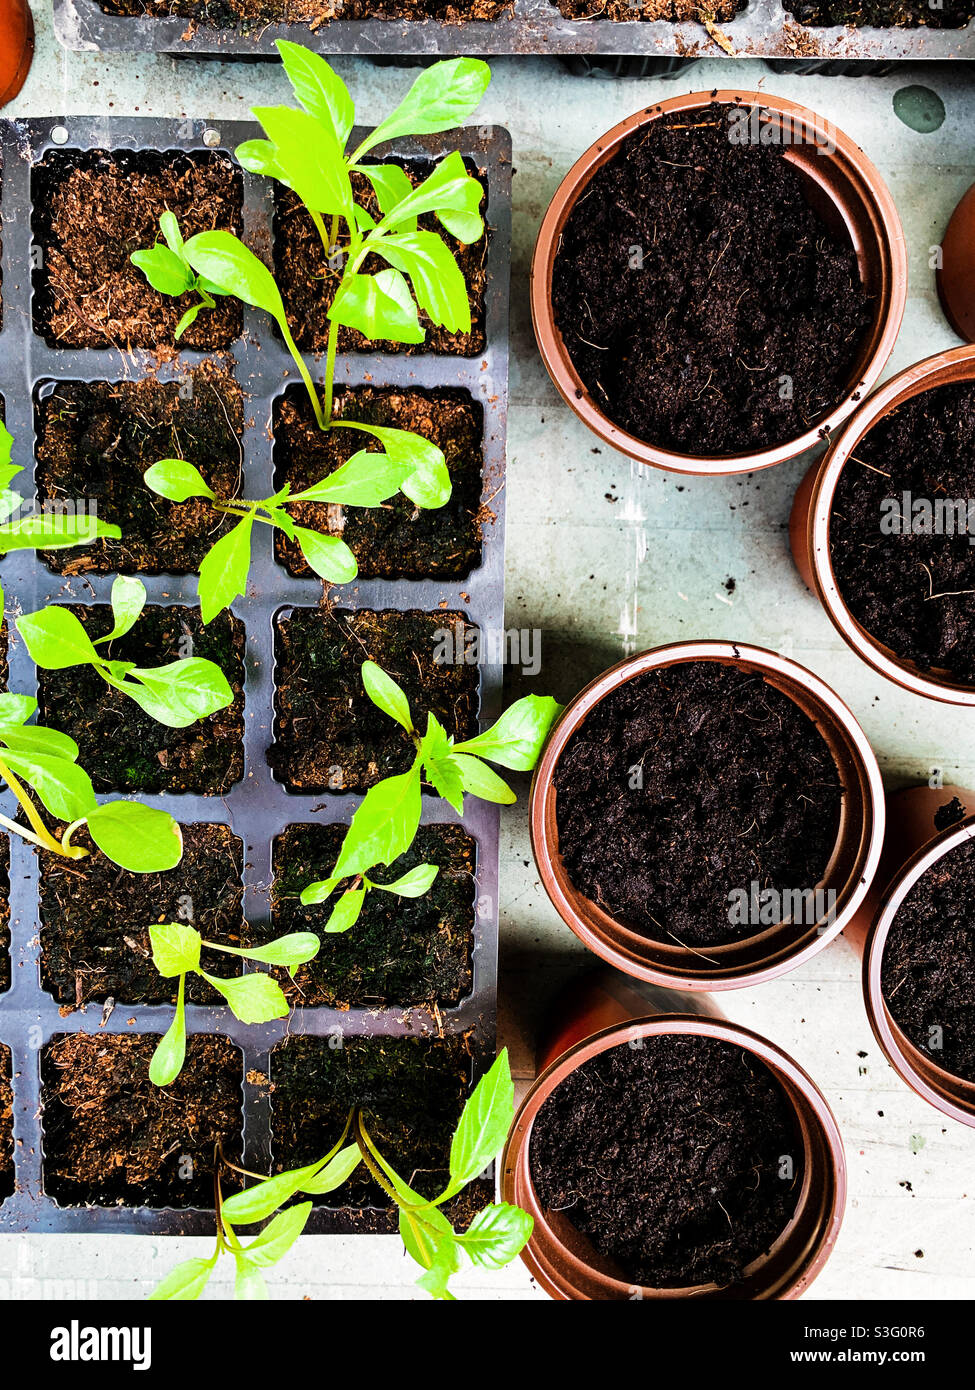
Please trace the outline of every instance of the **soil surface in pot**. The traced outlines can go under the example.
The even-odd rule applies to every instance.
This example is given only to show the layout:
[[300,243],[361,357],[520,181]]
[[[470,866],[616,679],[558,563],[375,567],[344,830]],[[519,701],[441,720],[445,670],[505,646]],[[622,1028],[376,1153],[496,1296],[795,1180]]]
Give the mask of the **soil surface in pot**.
[[[198,610],[180,605],[146,605],[132,631],[99,649],[111,659],[133,661],[139,667],[160,666],[187,655],[212,660],[222,669],[236,696],[232,705],[182,730],[166,727],[144,712],[133,700],[108,686],[92,667],[86,665],[64,670],[39,670],[39,721],[64,731],[80,745],[80,763],[92,778],[96,792],[188,792],[218,796],[243,776],[243,730],[244,628],[241,621],[224,610],[204,628]],[[113,623],[109,605],[71,607],[93,640],[110,632]]]
[[421,20],[430,18],[452,24],[461,24],[467,21],[501,18],[511,13],[514,0],[281,0],[194,0],[97,0],[101,9],[109,14],[189,17],[215,27],[231,27],[246,23],[309,23],[314,31],[320,24],[331,20],[392,19]]
[[36,400],[38,496],[44,501],[85,499],[96,504],[99,519],[119,525],[123,538],[73,549],[44,552],[45,562],[57,573],[68,575],[87,573],[185,574],[197,571],[210,546],[232,525],[229,518],[221,519],[204,498],[174,504],[158,496],[143,481],[144,471],[161,458],[184,457],[198,465],[216,494],[228,500],[240,492],[243,395],[231,375],[208,364],[190,373],[182,382],[162,383],[150,377],[137,382],[59,382],[51,393]]
[[[288,509],[297,524],[342,536],[357,558],[360,579],[385,578],[464,577],[481,562],[482,517],[481,496],[483,410],[466,392],[363,388],[337,393],[335,414],[366,423],[414,431],[443,450],[452,485],[451,497],[442,509],[420,509],[400,493],[378,507],[342,507],[317,503],[296,504]],[[358,452],[382,447],[360,431],[333,428],[323,433],[315,421],[307,395],[302,388],[291,388],[275,406],[275,488],[290,482],[294,493],[320,481]],[[312,575],[298,547],[275,530],[275,556],[294,576]]]
[[800,2],[784,6],[800,23],[815,27],[839,26],[864,27],[902,27],[959,28],[965,25],[975,12],[971,0],[942,0],[938,8],[934,8],[927,0],[813,0],[809,3]]
[[156,1035],[80,1034],[56,1037],[43,1050],[41,1062],[44,1152],[44,1191],[62,1205],[189,1207],[212,1208],[214,1150],[219,1141],[230,1161],[241,1162],[243,1058],[228,1038],[206,1034],[188,1037],[186,1060],[178,1078],[164,1089],[149,1080],[149,1063],[159,1039]]
[[[416,726],[426,728],[426,714],[432,711],[450,735],[462,740],[477,732],[479,669],[476,665],[437,660],[438,645],[452,633],[475,633],[457,612],[341,610],[295,608],[275,624],[277,674],[275,741],[267,756],[276,775],[288,785],[306,791],[364,790],[386,777],[409,770],[416,752],[411,737],[370,701],[362,687],[361,666],[367,658],[375,662],[401,685],[408,698]],[[463,635],[452,645],[462,649]]]
[[763,921],[736,921],[734,910],[755,883],[758,891],[813,890],[821,880],[837,839],[842,791],[836,764],[818,729],[789,697],[757,674],[714,661],[693,661],[650,670],[622,684],[595,707],[566,745],[555,771],[558,849],[573,886],[623,924],[657,941],[698,946],[717,945],[751,936],[785,919],[776,914]]
[[[345,1037],[340,1048],[329,1037],[291,1037],[275,1049],[271,1058],[272,1157],[275,1172],[319,1160],[339,1139],[351,1108],[361,1106],[366,1125],[382,1155],[405,1181],[424,1196],[433,1197],[446,1185],[451,1138],[468,1093],[472,1065],[467,1038],[433,1039],[410,1037]],[[361,1165],[341,1188],[315,1201],[330,1207],[389,1207],[389,1200]],[[472,1184],[483,1194],[480,1206],[491,1199],[483,1184]]]
[[[550,0],[563,16],[570,19],[589,20],[607,20],[617,22],[668,22],[693,21],[700,22],[703,10],[697,0]],[[728,22],[747,6],[746,0],[716,0],[708,8],[709,18],[714,22]]]
[[922,875],[900,906],[885,941],[881,969],[881,991],[891,1015],[910,1041],[939,1067],[966,1080],[975,1081],[975,844],[968,842],[946,853]]
[[680,1288],[713,1282],[723,1287],[740,1283],[746,1265],[768,1251],[792,1218],[801,1187],[804,1162],[802,1141],[785,1093],[765,1065],[743,1049],[718,1039],[675,1034],[643,1038],[639,1047],[619,1046],[599,1054],[570,1074],[543,1104],[531,1128],[530,1176],[541,1203],[588,1236],[597,1250],[619,1262],[623,1278],[645,1287]]
[[[216,228],[242,234],[242,173],[226,154],[117,150],[49,151],[32,171],[33,241],[43,252],[43,264],[33,272],[35,329],[53,346],[88,348],[173,346],[177,322],[196,297],[169,298],[154,290],[128,258],[133,251],[153,246],[160,238],[159,215],[168,209],[175,213],[185,237]],[[211,349],[229,346],[242,332],[242,310],[236,299],[222,298],[215,310],[202,312],[180,339],[180,347]]]
[[[944,385],[913,397],[879,420],[859,443],[842,470],[834,495],[829,524],[830,556],[839,592],[853,616],[874,639],[922,671],[948,675],[958,682],[975,683],[975,552],[967,522],[970,499],[975,499],[975,385]],[[913,506],[927,502],[929,512],[913,519]],[[951,517],[955,505],[961,525]],[[905,534],[890,533],[891,523]],[[904,493],[912,495],[905,507]]]
[[[158,874],[127,873],[95,850],[91,858],[80,863],[42,852],[40,890],[41,983],[62,1006],[79,1006],[111,997],[121,1004],[176,1002],[177,980],[161,977],[151,960],[150,923],[189,921],[207,939],[239,948],[244,928],[242,875],[243,850],[241,841],[224,825],[201,823],[182,826],[184,857],[174,869]],[[224,976],[240,974],[240,962],[231,956],[204,950],[203,966],[211,975]],[[220,995],[197,975],[187,978],[187,999],[193,1003],[221,1003]],[[74,837],[74,843],[94,848],[85,832]]]
[[739,140],[747,110],[715,103],[698,111],[669,113],[634,133],[589,182],[566,223],[553,269],[552,298],[555,321],[572,361],[598,408],[613,422],[641,440],[687,455],[727,455],[767,448],[803,435],[847,396],[872,311],[850,243],[838,240],[805,198],[802,180],[780,146]]
[[[297,345],[305,351],[326,351],[329,332],[328,312],[342,272],[330,269],[321,238],[303,205],[290,190],[275,186],[274,267]],[[484,326],[484,296],[486,283],[487,237],[467,246],[447,234],[433,213],[419,217],[418,228],[439,234],[455,258],[467,283],[472,325],[471,333],[454,333],[433,324],[422,308],[418,318],[427,335],[424,343],[416,344],[367,339],[357,330],[342,326],[338,335],[338,352],[401,353],[430,353],[470,357],[483,352],[486,341]],[[368,180],[362,174],[352,174],[356,202],[378,221],[383,216]],[[436,168],[432,160],[401,164],[415,187]],[[362,273],[375,274],[387,267],[378,257],[370,257],[361,266]],[[468,162],[468,173],[477,173]]]
[[390,882],[424,862],[440,866],[430,892],[413,900],[374,890],[368,893],[359,920],[343,934],[323,934],[337,897],[320,906],[302,907],[297,896],[309,883],[329,876],[347,828],[343,825],[293,824],[275,842],[270,937],[301,930],[317,932],[323,944],[316,959],[296,971],[293,985],[285,977],[281,981],[295,1005],[326,1005],[331,1007],[432,1004],[454,1007],[471,988],[471,952],[473,944],[475,841],[457,825],[421,826],[412,847],[389,868],[380,866],[369,872],[373,882]]
[[10,1049],[0,1042],[0,1201],[14,1192],[14,1166],[12,1068]]

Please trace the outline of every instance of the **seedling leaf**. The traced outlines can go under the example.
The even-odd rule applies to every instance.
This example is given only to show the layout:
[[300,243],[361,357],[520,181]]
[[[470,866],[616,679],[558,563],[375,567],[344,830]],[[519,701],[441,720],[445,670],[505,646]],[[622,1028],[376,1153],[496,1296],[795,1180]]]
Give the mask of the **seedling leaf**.
[[87,815],[88,829],[95,843],[112,861],[128,871],[136,873],[160,873],[175,867],[182,857],[183,844],[180,826],[167,811],[130,801],[112,801],[99,807]]
[[162,459],[151,465],[144,475],[144,482],[157,494],[172,501],[182,502],[194,497],[203,497],[215,501],[215,495],[194,465],[183,459]]
[[473,738],[455,745],[455,752],[471,753],[513,770],[528,771],[533,769],[551,728],[562,711],[562,706],[549,696],[529,695],[513,703],[492,727]]
[[361,672],[364,688],[371,702],[402,726],[409,733],[413,733],[413,726],[408,698],[398,683],[373,661],[367,660],[362,663]]

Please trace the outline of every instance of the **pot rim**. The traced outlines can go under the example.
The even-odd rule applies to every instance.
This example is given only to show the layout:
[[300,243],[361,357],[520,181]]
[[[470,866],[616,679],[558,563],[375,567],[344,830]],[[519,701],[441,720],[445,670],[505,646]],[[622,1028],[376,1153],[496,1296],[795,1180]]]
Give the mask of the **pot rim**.
[[841,594],[832,565],[829,540],[829,523],[834,495],[847,459],[870,429],[898,405],[937,386],[975,380],[975,343],[942,351],[904,369],[882,384],[861,404],[834,439],[822,459],[812,487],[806,522],[807,545],[815,590],[832,623],[850,647],[878,673],[914,694],[956,705],[975,706],[975,685],[923,674],[885,647],[854,618]]
[[[642,463],[675,472],[699,475],[731,475],[755,471],[781,463],[816,445],[852,413],[859,398],[873,385],[890,355],[900,328],[907,295],[907,252],[903,229],[892,197],[874,164],[845,133],[810,109],[786,98],[737,88],[688,93],[644,108],[607,130],[573,164],[561,182],[543,218],[536,242],[530,271],[530,301],[533,326],[540,355],[562,399],[603,443]],[[870,200],[885,253],[875,322],[880,326],[874,349],[863,363],[859,378],[852,381],[841,402],[798,437],[753,453],[715,456],[681,454],[640,439],[615,424],[599,409],[572,363],[550,306],[553,270],[562,231],[581,191],[595,172],[614,156],[622,142],[634,131],[665,114],[701,108],[714,102],[745,107],[757,106],[800,123],[815,137],[835,142],[836,152],[828,157],[856,171]]]
[[[847,1191],[847,1170],[843,1143],[837,1122],[822,1092],[805,1070],[777,1045],[742,1024],[696,1015],[657,1015],[605,1027],[567,1049],[537,1077],[517,1112],[501,1158],[501,1187],[503,1200],[528,1207],[538,1228],[542,1227],[568,1265],[587,1269],[611,1294],[628,1299],[636,1289],[652,1297],[670,1300],[720,1292],[715,1284],[670,1289],[641,1286],[594,1271],[564,1246],[546,1220],[530,1176],[530,1147],[533,1122],[543,1103],[573,1071],[599,1054],[636,1039],[665,1034],[693,1034],[717,1039],[748,1050],[767,1066],[786,1095],[803,1138],[804,1154],[803,1182],[793,1215],[767,1254],[759,1256],[746,1267],[751,1272],[767,1261],[795,1228],[804,1202],[813,1192],[814,1175],[809,1130],[792,1094],[793,1089],[803,1097],[820,1129],[832,1165],[833,1189],[828,1213],[822,1223],[823,1233],[800,1270],[783,1285],[776,1298],[789,1301],[802,1295],[823,1268],[835,1244],[844,1215]],[[533,1276],[550,1295],[565,1299],[571,1297],[553,1281],[545,1266],[539,1264],[533,1248],[535,1233],[521,1255]]]
[[[770,650],[749,644],[712,639],[667,643],[623,659],[592,680],[565,708],[550,733],[534,773],[530,792],[529,825],[531,846],[542,884],[560,917],[588,948],[623,972],[668,988],[715,991],[754,986],[788,972],[818,953],[840,934],[865,899],[880,862],[885,828],[885,801],[880,767],[865,734],[846,704],[823,680],[799,664]],[[849,880],[857,879],[835,919],[798,948],[766,964],[745,967],[730,975],[689,974],[661,969],[624,951],[591,925],[577,904],[591,902],[567,880],[557,849],[550,844],[546,826],[548,803],[555,796],[554,774],[565,747],[598,703],[628,680],[658,667],[699,660],[752,663],[768,674],[782,676],[804,688],[831,717],[845,737],[856,762],[864,792],[865,814],[861,848]],[[603,914],[639,952],[649,939],[627,928],[607,914]],[[769,934],[768,928],[733,945],[752,943]]]
[[[864,943],[862,974],[864,1004],[873,1033],[889,1063],[913,1091],[942,1113],[970,1127],[975,1127],[975,1081],[960,1077],[937,1064],[913,1044],[894,1019],[884,998],[881,985],[883,955],[889,933],[904,900],[928,869],[962,844],[975,840],[975,814],[971,814],[921,845],[898,871],[886,889]],[[960,1095],[970,1097],[967,1107],[956,1098]]]

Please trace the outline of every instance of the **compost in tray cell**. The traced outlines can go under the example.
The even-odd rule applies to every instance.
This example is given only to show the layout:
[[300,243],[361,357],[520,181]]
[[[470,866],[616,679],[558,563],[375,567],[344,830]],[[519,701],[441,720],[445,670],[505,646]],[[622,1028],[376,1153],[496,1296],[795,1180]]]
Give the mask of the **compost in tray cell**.
[[[134,874],[121,869],[96,850],[80,864],[43,851],[40,856],[41,980],[60,1005],[78,1006],[113,998],[118,1004],[175,1003],[178,980],[161,976],[152,961],[149,926],[158,922],[188,922],[206,939],[237,948],[244,944],[245,928],[242,904],[243,845],[225,824],[196,823],[182,826],[183,856],[177,867],[160,874]],[[240,961],[225,954],[204,950],[202,965],[211,975],[226,976],[240,974]],[[186,980],[188,1002],[202,1004],[223,1003],[221,996],[196,973]],[[85,831],[75,834],[74,842],[89,849],[94,848]]]
[[[289,510],[297,524],[342,537],[357,559],[359,578],[463,578],[481,563],[482,527],[492,519],[481,509],[483,409],[466,391],[445,389],[432,391],[366,387],[341,391],[336,394],[335,413],[365,424],[401,429],[419,434],[443,450],[451,481],[451,497],[442,508],[419,508],[400,492],[378,507],[343,507],[318,503],[295,504]],[[301,387],[290,387],[274,406],[275,489],[290,483],[295,493],[321,480],[364,448],[378,450],[381,444],[361,431],[334,426],[326,433],[317,426],[307,394]],[[304,577],[312,574],[297,545],[275,531],[275,557],[294,575]]]
[[412,765],[416,750],[408,733],[370,702],[361,682],[361,665],[369,658],[403,687],[418,727],[425,730],[427,712],[433,712],[448,733],[461,740],[477,733],[479,667],[466,661],[438,660],[441,649],[462,654],[477,631],[457,612],[294,609],[280,613],[275,626],[276,685],[275,742],[267,755],[275,775],[291,788],[307,791],[363,791],[389,775],[403,773]]
[[13,1130],[12,1057],[8,1047],[0,1042],[0,1202],[14,1191]]
[[238,1048],[224,1036],[198,1034],[188,1038],[186,1060],[179,1076],[165,1089],[151,1084],[148,1067],[159,1036],[79,1033],[54,1037],[41,1053],[43,1160],[43,1190],[60,1205],[135,1206],[184,1208],[212,1206],[214,1150],[219,1142],[228,1160],[241,1162],[243,1058]]
[[[169,728],[148,715],[126,695],[109,687],[90,665],[39,672],[39,721],[69,734],[80,747],[79,762],[91,776],[96,792],[189,793],[220,796],[243,776],[243,697],[245,629],[241,621],[225,610],[204,627],[198,610],[181,605],[146,605],[132,631],[99,649],[114,660],[134,661],[137,666],[159,666],[190,655],[212,661],[220,667],[234,691],[234,704],[183,729]],[[113,623],[108,605],[71,606],[93,640],[109,633]]]
[[[197,296],[167,297],[153,289],[129,258],[133,251],[153,246],[160,239],[159,216],[168,209],[175,214],[185,237],[216,228],[242,233],[243,183],[240,169],[223,153],[141,150],[49,150],[32,170],[32,236],[37,263],[33,272],[34,330],[52,347],[129,349],[174,345],[177,322]],[[180,346],[205,350],[229,347],[242,333],[242,310],[236,299],[222,298],[212,312],[201,313],[180,339]]]
[[175,381],[106,382],[61,381],[43,386],[35,398],[37,490],[41,502],[96,507],[99,519],[121,527],[121,540],[101,540],[87,546],[44,553],[45,562],[58,574],[96,573],[185,574],[196,572],[210,547],[232,525],[230,517],[222,521],[205,499],[193,498],[181,503],[166,501],[144,483],[144,472],[161,458],[180,457],[199,465],[217,496],[231,498],[240,492],[244,396],[232,375],[207,363]]
[[283,971],[281,982],[295,1005],[341,1007],[415,1006],[421,1003],[453,1008],[471,991],[476,842],[459,825],[422,825],[410,849],[389,868],[378,866],[368,875],[375,883],[390,882],[424,863],[438,865],[439,872],[429,892],[413,900],[376,890],[368,892],[360,918],[348,932],[327,935],[324,930],[337,898],[320,905],[303,907],[298,900],[303,887],[329,876],[347,827],[337,824],[295,824],[274,840],[270,936],[296,931],[313,931],[322,942],[317,958],[296,970],[292,985]]

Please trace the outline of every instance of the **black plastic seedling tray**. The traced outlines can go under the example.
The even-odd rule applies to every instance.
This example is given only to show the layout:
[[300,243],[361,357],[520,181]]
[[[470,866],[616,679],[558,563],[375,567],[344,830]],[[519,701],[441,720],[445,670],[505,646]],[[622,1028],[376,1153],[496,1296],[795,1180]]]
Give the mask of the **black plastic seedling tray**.
[[719,57],[724,56],[856,60],[975,58],[975,21],[960,29],[808,27],[799,24],[778,0],[751,0],[735,19],[718,26],[729,47],[720,44],[701,22],[630,22],[565,19],[551,0],[514,0],[509,18],[458,23],[388,20],[326,21],[312,31],[308,24],[256,24],[250,32],[240,28],[220,28],[179,17],[122,16],[106,14],[95,0],[54,0],[55,31],[62,45],[76,51],[129,51],[231,56],[275,55],[274,40],[282,38],[307,44],[326,54],[405,55],[605,54],[656,57]]
[[[482,564],[459,582],[362,580],[332,591],[333,605],[345,609],[461,611],[484,632],[503,629],[504,484],[507,395],[507,331],[510,258],[510,137],[500,128],[478,127],[441,137],[398,142],[390,155],[429,158],[458,148],[486,179],[489,235],[485,300],[486,349],[474,359],[433,355],[340,357],[335,384],[466,389],[483,410],[483,493],[495,519],[483,526]],[[229,151],[256,131],[245,123],[119,119],[64,118],[0,123],[3,317],[0,335],[0,389],[18,460],[27,458],[34,433],[34,391],[49,381],[115,381],[139,379],[152,367],[159,381],[174,380],[209,356],[188,351],[159,371],[149,352],[51,349],[32,328],[31,167],[50,150]],[[188,1234],[213,1231],[213,1211],[135,1206],[61,1206],[45,1193],[41,1050],[53,1037],[82,1030],[99,1036],[164,1033],[173,1009],[118,999],[104,1027],[99,1003],[65,1014],[40,984],[37,856],[28,843],[11,836],[11,989],[0,996],[0,1041],[12,1050],[16,1192],[0,1204],[0,1231],[97,1232]],[[244,843],[244,917],[267,928],[273,839],[290,824],[348,822],[362,798],[350,793],[295,795],[273,777],[265,756],[273,737],[274,700],[273,618],[283,609],[322,602],[322,582],[293,578],[273,559],[269,528],[258,528],[247,596],[233,605],[246,630],[244,778],[222,796],[164,795],[143,798],[170,811],[179,821],[227,823]],[[274,1074],[270,1052],[286,1036],[469,1035],[475,1073],[484,1068],[495,1048],[499,823],[497,808],[469,798],[462,826],[477,844],[471,992],[455,1008],[296,1008],[287,1020],[245,1028],[225,1008],[187,1005],[187,1031],[228,1036],[242,1051],[242,1076]],[[293,365],[262,314],[245,309],[243,335],[225,355],[244,394],[243,495],[265,496],[271,493],[272,449],[269,426],[273,402],[294,379]],[[107,603],[111,575],[64,579],[28,551],[0,558],[8,618],[52,602]],[[269,1172],[271,1142],[268,1088],[244,1080],[243,1097],[245,1167]],[[268,248],[272,238],[272,186],[244,173],[244,237],[254,248]],[[385,1209],[339,1210],[318,1206],[307,1229],[318,1232],[396,1229]],[[195,577],[143,576],[150,604],[196,604]],[[36,672],[11,622],[9,689],[35,694]],[[480,666],[480,716],[483,727],[500,713],[501,667],[496,661]],[[458,820],[446,803],[424,794],[423,824]],[[17,483],[25,497],[32,494],[28,468]]]

